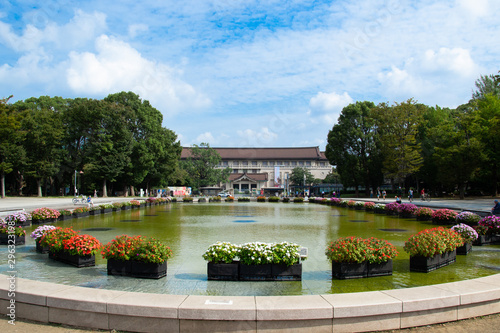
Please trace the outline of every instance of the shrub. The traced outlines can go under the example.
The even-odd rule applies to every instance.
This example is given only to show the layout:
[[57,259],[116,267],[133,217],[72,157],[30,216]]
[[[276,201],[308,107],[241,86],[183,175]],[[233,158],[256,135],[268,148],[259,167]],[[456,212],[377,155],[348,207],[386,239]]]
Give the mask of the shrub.
[[290,198],[288,197],[284,197],[283,196],[282,201],[286,203],[290,202]]
[[478,225],[487,228],[486,234],[494,234],[499,232],[500,230],[500,217],[498,217],[493,215],[491,216],[487,216],[482,219],[478,222]]
[[238,202],[250,202],[250,198],[248,197],[239,197],[238,200]]
[[163,243],[153,238],[148,238],[140,236],[130,237],[126,235],[122,235],[117,237],[103,247],[103,251],[101,253],[105,259],[114,259],[124,261],[132,260],[153,263],[162,263],[172,256],[172,252],[170,248]]
[[89,210],[89,208],[87,207],[78,207],[74,209],[73,212],[75,214],[88,212]]
[[477,214],[468,211],[464,211],[459,213],[456,217],[456,222],[458,223],[462,223],[466,224],[470,226],[475,225],[481,220],[481,217]]
[[465,243],[471,243],[475,241],[478,237],[478,234],[475,229],[468,225],[463,223],[461,223],[457,225],[454,225],[451,229],[458,233],[463,239]]
[[228,242],[218,242],[211,245],[202,256],[206,261],[214,263],[231,263],[235,258],[239,256],[240,250],[240,246],[232,244]]
[[456,220],[457,212],[453,210],[449,209],[437,209],[439,210],[435,210],[432,214],[432,219],[433,223],[442,224],[450,224],[455,222]]
[[183,202],[193,202],[194,199],[193,198],[189,196],[185,196],[184,198],[183,196]]
[[99,205],[99,208],[102,209],[112,209],[113,207],[113,205],[111,204],[103,204]]
[[264,202],[266,201],[266,197],[264,196],[258,196],[257,198],[257,202]]
[[433,218],[432,217],[432,215],[434,211],[432,209],[425,207],[419,207],[421,208],[417,208],[417,209],[415,212],[416,217],[419,219],[425,220]]
[[60,215],[59,211],[54,209],[43,207],[45,208],[40,208],[36,209],[31,213],[32,219],[37,220],[49,219],[54,218],[58,218]]
[[268,198],[268,201],[271,202],[279,202],[280,200],[280,198],[276,196],[272,196]]
[[62,240],[63,250],[71,255],[77,255],[82,256],[95,255],[102,245],[96,238],[90,235],[85,234],[81,235],[80,234],[74,235],[71,238]]
[[386,212],[389,212],[397,214],[399,211],[399,206],[401,205],[395,202],[392,202],[387,204],[386,203],[385,208]]
[[55,229],[56,227],[52,225],[43,225],[38,227],[31,233],[30,237],[36,240],[37,240],[43,236],[47,231]]
[[219,196],[213,196],[215,197],[210,197],[209,200],[209,202],[221,202],[222,198]]
[[18,224],[24,223],[32,218],[30,214],[26,212],[22,211],[23,212],[17,212],[13,214],[11,214],[5,217],[4,219],[7,224],[11,223]]
[[302,197],[295,197],[293,200],[294,203],[302,203],[304,202],[304,198]]
[[413,215],[417,210],[418,209],[416,205],[412,204],[402,203],[404,204],[399,204],[398,211],[401,216],[408,216],[406,217]]
[[437,228],[422,230],[418,233],[411,236],[405,243],[404,250],[412,256],[432,257],[437,254],[442,254],[446,252],[453,251],[456,247],[461,246],[464,242],[461,236],[456,232],[450,229],[446,229],[442,227]]
[[373,211],[374,207],[375,207],[375,203],[373,202],[365,202],[364,205],[364,209],[367,211]]

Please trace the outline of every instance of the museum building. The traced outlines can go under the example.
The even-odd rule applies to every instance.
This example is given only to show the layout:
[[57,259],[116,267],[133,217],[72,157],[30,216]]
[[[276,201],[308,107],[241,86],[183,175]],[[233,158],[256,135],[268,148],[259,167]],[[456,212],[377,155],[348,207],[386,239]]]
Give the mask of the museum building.
[[[222,148],[210,147],[216,150],[221,157],[219,168],[230,168],[232,172],[227,183],[223,184],[213,184],[217,187],[202,189],[205,194],[210,195],[215,195],[217,191],[223,190],[227,190],[232,194],[246,193],[247,194],[268,194],[281,193],[290,187],[289,178],[293,169],[297,167],[306,168],[315,178],[324,179],[330,172],[333,169],[324,153],[317,147],[264,148]],[[181,156],[181,160],[189,158],[190,152],[190,148],[184,147]]]

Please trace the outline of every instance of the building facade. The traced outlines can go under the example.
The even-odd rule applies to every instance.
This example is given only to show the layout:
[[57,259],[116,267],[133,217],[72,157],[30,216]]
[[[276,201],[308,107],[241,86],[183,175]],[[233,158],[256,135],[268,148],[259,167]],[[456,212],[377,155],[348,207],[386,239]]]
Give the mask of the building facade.
[[[332,168],[324,153],[320,151],[318,147],[280,148],[214,148],[222,158],[218,168],[230,168],[232,172],[227,183],[223,184],[217,184],[217,188],[210,188],[215,192],[215,189],[226,190],[233,194],[245,193],[246,194],[268,194],[281,193],[287,190],[290,185],[289,179],[293,169],[297,167],[306,168],[315,178],[323,179],[331,172]],[[190,148],[183,148],[181,159],[189,158]],[[206,194],[212,195],[217,193],[208,193]]]

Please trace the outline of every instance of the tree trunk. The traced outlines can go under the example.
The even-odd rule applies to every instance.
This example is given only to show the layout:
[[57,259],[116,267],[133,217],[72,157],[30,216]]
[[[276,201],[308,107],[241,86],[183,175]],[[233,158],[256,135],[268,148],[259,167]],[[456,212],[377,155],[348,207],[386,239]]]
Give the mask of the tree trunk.
[[42,184],[41,179],[37,179],[36,184],[37,182],[38,194],[37,196],[39,197],[42,197]]
[[124,196],[127,197],[128,197],[128,186],[125,185],[123,189],[124,192]]
[[1,177],[1,198],[5,198],[5,174],[6,173],[2,172]]
[[467,185],[466,181],[465,183],[460,186],[459,195],[459,196],[462,201],[465,197],[465,193]]
[[135,190],[134,186],[130,186],[130,188],[131,196],[135,196]]
[[107,194],[107,190],[106,179],[104,179],[103,182],[103,193],[102,197],[108,197]]

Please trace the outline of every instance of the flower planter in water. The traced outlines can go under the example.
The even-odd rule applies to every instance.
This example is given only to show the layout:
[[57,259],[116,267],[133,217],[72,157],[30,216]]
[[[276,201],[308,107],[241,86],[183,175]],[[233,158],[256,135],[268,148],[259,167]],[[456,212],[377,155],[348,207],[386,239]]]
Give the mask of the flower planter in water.
[[473,243],[474,246],[480,246],[498,243],[500,242],[500,237],[496,235],[486,234],[488,235],[479,235],[478,237]]
[[432,257],[414,256],[410,257],[410,271],[417,272],[422,272],[427,273],[442,267],[446,266],[455,262],[456,260],[456,250],[442,254],[438,254]]
[[82,212],[80,213],[73,213],[74,217],[77,218],[87,217],[89,216],[89,212]]
[[128,276],[129,277],[143,278],[158,279],[167,275],[167,262],[159,263],[148,263],[137,261],[122,261],[114,259],[107,259],[107,271],[108,275]]
[[386,262],[380,263],[368,263],[367,266],[367,277],[386,276],[392,275],[393,269],[393,263],[392,259],[391,259]]
[[0,245],[24,245],[25,243],[25,235],[19,236],[15,236],[15,238],[12,238],[12,236],[9,240],[8,234],[0,234]]
[[231,263],[217,263],[207,262],[207,274],[208,280],[218,280],[235,281],[239,280],[239,262],[235,261]]
[[49,252],[49,258],[58,261],[80,268],[85,267],[95,266],[95,255],[85,255],[87,256],[72,255],[68,253],[63,251],[57,252]]
[[302,273],[302,263],[298,263],[290,266],[283,264],[272,264],[272,276],[273,280],[278,281],[301,281]]
[[15,227],[26,227],[31,226],[32,221],[31,220],[27,220],[22,222],[21,221],[17,221],[15,225]]
[[89,211],[89,215],[99,215],[101,214],[101,210],[99,209],[97,210],[93,210]]
[[69,220],[74,218],[73,214],[69,215],[65,215],[61,214],[58,219],[60,221],[64,221]]
[[36,245],[36,252],[39,253],[44,254],[49,253],[49,247],[47,246],[45,247],[41,246],[39,240],[37,240],[35,241]]
[[45,219],[34,219],[32,220],[32,224],[36,225],[45,224],[50,224],[55,222],[59,219],[55,218],[49,218]]
[[359,263],[342,263],[332,262],[332,277],[339,279],[349,279],[362,278],[367,277],[367,262]]
[[457,247],[456,252],[457,255],[467,255],[472,249],[472,243],[465,243],[463,246]]
[[109,213],[113,211],[113,208],[103,208],[105,209],[101,209],[101,214]]
[[272,280],[272,264],[252,265],[246,265],[242,263],[240,265],[240,280],[249,281],[268,281]]

